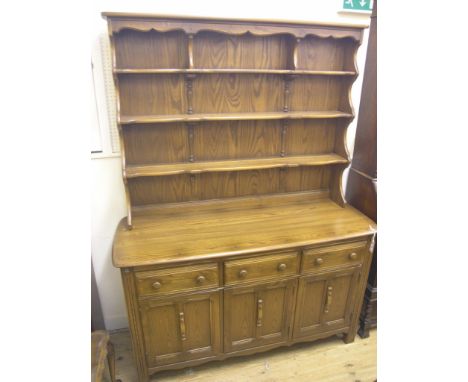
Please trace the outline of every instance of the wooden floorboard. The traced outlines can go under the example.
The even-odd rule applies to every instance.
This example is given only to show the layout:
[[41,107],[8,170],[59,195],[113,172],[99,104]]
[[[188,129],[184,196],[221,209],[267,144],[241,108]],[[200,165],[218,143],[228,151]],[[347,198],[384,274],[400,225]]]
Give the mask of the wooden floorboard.
[[[281,348],[251,356],[239,357],[219,362],[215,361],[201,366],[174,371],[167,371],[158,373],[153,376],[151,382],[245,382],[251,381],[258,382],[279,382],[283,381],[314,382],[371,382],[376,381],[377,330],[371,330],[369,339],[362,339],[357,335],[355,342],[347,345],[342,342],[337,336],[314,342],[297,344],[287,348]],[[123,382],[137,382],[137,376],[132,357],[129,332],[125,330],[112,333],[111,340],[114,344],[116,355],[116,369],[117,377]]]

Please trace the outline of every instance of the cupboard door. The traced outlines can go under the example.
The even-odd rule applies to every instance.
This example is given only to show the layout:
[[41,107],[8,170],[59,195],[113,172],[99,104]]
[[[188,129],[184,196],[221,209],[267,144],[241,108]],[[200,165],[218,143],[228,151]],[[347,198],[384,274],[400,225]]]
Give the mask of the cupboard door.
[[303,277],[300,278],[299,283],[298,294],[293,337],[297,338],[310,336],[320,332],[338,329],[346,327],[350,323],[351,315],[356,289],[358,278],[361,268],[358,267],[345,270],[329,273]]
[[169,299],[147,300],[140,303],[141,316],[147,361],[149,367],[165,365],[183,361],[214,356],[220,352],[220,335],[219,292],[214,293],[207,293]]
[[224,336],[225,352],[231,352],[274,343],[282,343],[288,340],[294,290],[296,280],[290,280],[267,285],[233,288],[224,290]]

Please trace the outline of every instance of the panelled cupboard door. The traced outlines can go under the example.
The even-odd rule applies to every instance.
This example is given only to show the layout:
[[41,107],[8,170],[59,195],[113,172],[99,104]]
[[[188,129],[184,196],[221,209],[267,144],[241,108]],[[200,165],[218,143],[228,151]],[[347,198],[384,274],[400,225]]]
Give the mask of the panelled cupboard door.
[[230,289],[225,289],[224,294],[224,349],[226,353],[269,344],[287,342],[289,335],[289,330],[296,280],[291,280],[256,286],[237,287]]
[[178,298],[164,299],[153,299],[140,302],[140,308],[147,362],[149,367],[160,366],[193,359],[210,357],[220,353],[220,329],[219,292],[195,294]]
[[349,269],[321,274],[301,277],[299,283],[297,302],[295,317],[293,337],[298,338],[310,336],[319,332],[333,330],[348,326],[351,319],[351,315],[359,274],[362,267],[355,267]]

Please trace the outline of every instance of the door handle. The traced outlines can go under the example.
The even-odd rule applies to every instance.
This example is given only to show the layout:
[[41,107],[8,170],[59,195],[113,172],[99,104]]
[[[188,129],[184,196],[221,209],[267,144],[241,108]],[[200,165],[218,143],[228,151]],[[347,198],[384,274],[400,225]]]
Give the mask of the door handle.
[[332,296],[333,288],[332,286],[328,286],[327,291],[326,302],[325,307],[325,311],[323,312],[328,313],[329,311],[329,309],[332,302]]
[[181,312],[179,314],[179,321],[181,337],[181,340],[184,341],[186,340],[186,331],[184,314],[185,313]]
[[258,299],[257,304],[257,327],[261,327],[262,326],[263,314],[263,301],[262,299]]

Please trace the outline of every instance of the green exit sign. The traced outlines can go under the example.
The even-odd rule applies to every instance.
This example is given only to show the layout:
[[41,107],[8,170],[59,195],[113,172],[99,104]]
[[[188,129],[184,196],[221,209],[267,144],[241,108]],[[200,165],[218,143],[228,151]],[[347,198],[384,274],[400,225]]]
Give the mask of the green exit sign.
[[343,0],[343,8],[344,10],[355,11],[371,11],[372,9],[372,0]]

